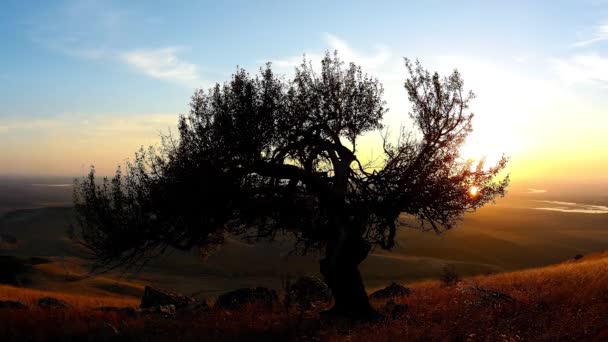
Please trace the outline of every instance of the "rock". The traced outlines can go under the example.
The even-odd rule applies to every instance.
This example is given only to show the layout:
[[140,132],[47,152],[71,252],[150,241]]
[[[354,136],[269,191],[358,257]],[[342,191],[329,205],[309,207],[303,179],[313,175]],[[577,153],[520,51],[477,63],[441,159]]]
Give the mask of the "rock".
[[224,309],[236,309],[251,303],[259,303],[269,306],[279,300],[276,291],[274,290],[262,287],[258,287],[254,288],[243,288],[225,293],[219,296],[214,306]]
[[329,302],[332,298],[331,290],[326,283],[317,277],[311,276],[305,276],[300,278],[292,285],[288,289],[290,295],[292,299],[299,307],[307,309],[316,306],[316,304]]
[[177,310],[176,315],[182,317],[190,317],[198,315],[207,312],[211,309],[206,301],[197,301],[195,302]]
[[173,305],[177,308],[186,307],[186,306],[195,302],[195,299],[181,294],[171,292],[148,286],[146,286],[141,301],[140,308],[144,309],[149,308],[169,305]]
[[101,307],[98,307],[93,310],[98,311],[106,313],[114,313],[132,318],[137,317],[138,313],[137,312],[134,308],[130,307],[120,307],[105,306]]
[[69,306],[65,301],[58,299],[50,297],[43,297],[45,298],[40,298],[37,302],[38,307],[43,308],[57,309],[61,309],[68,308]]
[[19,302],[15,301],[0,301],[0,309],[23,309],[27,308],[27,306]]
[[370,299],[384,299],[400,297],[407,296],[411,294],[411,290],[409,288],[405,287],[398,283],[394,282],[387,287],[383,289],[379,290],[375,292],[370,295]]
[[383,312],[391,318],[394,319],[398,319],[404,316],[407,312],[409,308],[407,304],[396,304],[394,300],[390,299],[387,303],[383,309]]
[[171,304],[167,304],[169,305],[163,305],[146,308],[141,310],[141,314],[145,316],[159,316],[167,318],[171,318],[175,317],[176,313],[176,309],[175,305]]

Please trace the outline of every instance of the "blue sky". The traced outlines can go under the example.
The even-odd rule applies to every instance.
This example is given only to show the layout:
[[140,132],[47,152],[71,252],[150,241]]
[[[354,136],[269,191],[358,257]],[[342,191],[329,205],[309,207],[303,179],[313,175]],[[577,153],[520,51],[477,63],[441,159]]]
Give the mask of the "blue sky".
[[[325,50],[338,49],[344,59],[356,61],[386,84],[388,105],[392,108],[388,121],[397,124],[407,111],[407,102],[401,87],[405,75],[401,57],[420,58],[425,66],[445,72],[457,67],[479,97],[479,129],[488,131],[494,122],[509,121],[497,143],[486,141],[488,134],[474,137],[475,143],[518,156],[522,165],[537,157],[532,154],[552,155],[559,138],[566,134],[583,137],[586,143],[604,147],[598,126],[608,128],[608,19],[608,1],[594,0],[580,1],[365,1],[31,1],[4,0],[0,12],[0,105],[0,144],[9,147],[0,151],[0,173],[28,174],[32,173],[71,174],[79,172],[83,164],[95,163],[108,170],[123,160],[139,145],[154,141],[158,131],[171,125],[177,114],[185,111],[193,89],[228,79],[237,65],[253,70],[266,61],[273,61],[278,70],[288,74],[304,52],[314,60]],[[587,169],[602,152],[583,157]],[[537,139],[539,127],[549,121],[548,132]]]

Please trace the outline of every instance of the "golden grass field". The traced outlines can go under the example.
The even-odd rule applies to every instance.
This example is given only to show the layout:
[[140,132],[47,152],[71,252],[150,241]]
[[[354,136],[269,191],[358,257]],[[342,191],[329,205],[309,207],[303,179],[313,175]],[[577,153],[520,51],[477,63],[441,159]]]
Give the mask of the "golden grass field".
[[[0,310],[0,341],[41,340],[62,338],[94,340],[108,338],[108,325],[113,326],[112,338],[130,340],[248,340],[259,341],[282,340],[359,341],[499,341],[540,340],[608,340],[608,253],[600,253],[546,267],[500,274],[466,278],[454,286],[445,286],[437,281],[427,281],[410,284],[412,295],[396,299],[396,303],[407,304],[409,308],[404,317],[373,323],[352,323],[336,321],[323,321],[318,319],[319,308],[301,314],[294,309],[287,311],[279,303],[272,310],[253,305],[240,311],[230,312],[214,309],[197,317],[170,319],[120,316],[114,313],[102,313],[92,310],[100,306],[137,307],[138,299],[113,296],[80,295],[4,286],[0,286],[0,300],[17,300],[33,307],[37,299],[48,295],[67,301],[72,307],[68,309],[45,310],[32,308],[24,310]],[[472,287],[497,291],[509,296],[514,300],[484,299],[478,291],[471,291]],[[385,303],[378,301],[373,303],[380,311]]]

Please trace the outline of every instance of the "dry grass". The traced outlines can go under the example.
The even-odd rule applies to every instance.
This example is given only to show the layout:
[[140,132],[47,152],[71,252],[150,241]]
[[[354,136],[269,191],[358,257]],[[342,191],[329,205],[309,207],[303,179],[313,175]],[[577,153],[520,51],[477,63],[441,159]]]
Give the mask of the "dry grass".
[[21,288],[5,285],[0,285],[0,301],[10,300],[14,301],[18,301],[24,304],[34,307],[38,299],[44,297],[51,297],[63,300],[70,304],[75,310],[82,310],[94,308],[102,306],[131,307],[135,307],[139,305],[139,301],[133,298],[123,297],[81,295],[68,293],[49,291]]
[[[237,312],[215,310],[197,317],[184,319],[131,318],[114,314],[96,312],[90,309],[99,306],[137,306],[137,300],[112,297],[95,297],[22,289],[0,285],[0,300],[18,300],[32,306],[41,296],[50,296],[65,300],[73,306],[70,310],[0,310],[0,340],[20,340],[26,337],[35,340],[69,337],[93,340],[106,338],[107,323],[119,330],[119,337],[130,340],[311,340],[334,341],[469,341],[570,340],[607,340],[608,334],[608,252],[539,269],[469,278],[453,286],[446,287],[437,282],[425,282],[412,285],[413,295],[397,299],[398,303],[406,304],[410,307],[405,316],[395,320],[387,319],[379,323],[356,324],[337,321],[318,321],[318,311],[308,312],[301,317],[294,311],[287,312],[278,306],[271,310],[254,305]],[[484,296],[482,290],[490,290],[507,295],[506,299]],[[384,302],[375,302],[379,309]]]

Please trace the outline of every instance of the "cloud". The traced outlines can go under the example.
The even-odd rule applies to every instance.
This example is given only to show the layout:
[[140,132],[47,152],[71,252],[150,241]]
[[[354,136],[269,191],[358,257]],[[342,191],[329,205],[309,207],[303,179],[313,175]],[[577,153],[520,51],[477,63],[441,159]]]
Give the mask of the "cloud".
[[138,71],[150,77],[168,81],[189,86],[194,86],[199,87],[204,83],[199,76],[199,69],[198,65],[180,60],[177,55],[178,49],[173,47],[166,47],[166,48],[147,50],[135,50],[122,54],[122,60]]
[[34,42],[48,49],[73,57],[96,60],[111,56],[111,46],[115,45],[124,35],[124,27],[128,20],[129,13],[123,10],[116,9],[101,1],[93,0],[86,1],[70,1],[61,6],[51,7],[44,11],[33,15],[28,20],[27,32],[30,39]]
[[41,118],[35,118],[31,119],[18,120],[0,119],[0,132],[5,133],[20,131],[29,131],[48,130],[57,128],[62,126],[62,123],[56,120]]
[[540,202],[548,204],[553,205],[552,207],[541,207],[533,208],[537,210],[554,211],[566,213],[598,214],[608,214],[608,206],[596,205],[585,204],[570,202],[554,201],[544,200],[540,200],[536,202]]
[[143,74],[150,77],[182,85],[193,86],[201,86],[203,82],[199,74],[199,65],[181,60],[177,55],[180,49],[173,47],[149,47],[141,49],[135,49],[136,43],[127,28],[134,23],[146,23],[152,20],[158,21],[158,18],[147,18],[137,13],[114,8],[106,2],[95,0],[69,2],[64,6],[52,8],[40,15],[31,18],[28,27],[28,33],[31,40],[37,44],[47,49],[72,57],[89,60],[105,60],[127,64]]
[[[366,70],[373,71],[386,67],[391,58],[391,54],[388,48],[383,45],[376,46],[376,51],[372,55],[367,55],[355,50],[344,40],[330,33],[324,33],[322,37],[324,43],[329,47],[326,49],[332,52],[337,49],[342,60],[348,62],[353,62],[360,66]],[[275,66],[292,69],[292,68],[301,64],[303,56],[299,55],[282,59],[278,59],[271,61]],[[305,52],[306,59],[312,62],[313,66],[323,58],[323,52]]]
[[351,61],[367,69],[374,70],[379,69],[388,62],[391,56],[389,49],[382,45],[377,46],[374,54],[367,56],[360,53],[351,48],[345,41],[330,33],[325,33],[323,36],[324,41],[330,46],[332,50],[337,50],[345,61]]
[[542,194],[547,193],[547,190],[543,189],[537,189],[531,188],[527,190],[526,194]]
[[577,55],[569,58],[561,59],[552,59],[553,65],[559,77],[563,80],[569,83],[608,83],[608,58],[601,56],[595,52],[591,54]]
[[80,175],[83,166],[95,164],[101,175],[112,174],[117,164],[129,157],[142,146],[156,145],[160,140],[160,132],[167,135],[170,129],[175,132],[178,114],[158,114],[108,113],[100,114],[68,113],[46,119],[16,118],[0,118],[0,144],[3,148],[0,154],[0,174],[21,174]]
[[572,43],[572,47],[582,47],[591,45],[600,42],[608,40],[608,22],[601,24],[594,27],[592,37],[584,40],[579,41],[573,44]]

